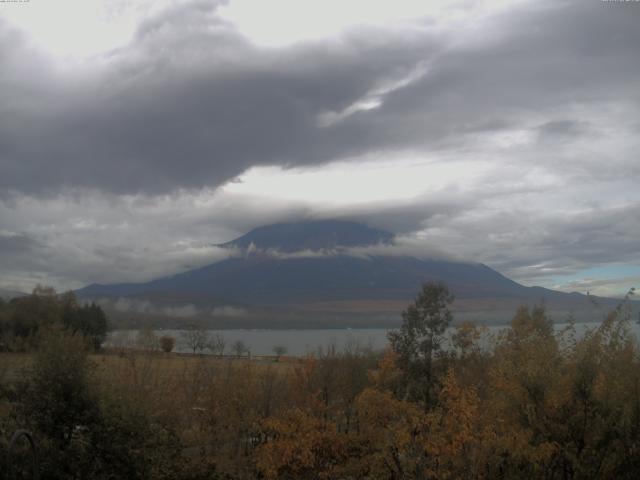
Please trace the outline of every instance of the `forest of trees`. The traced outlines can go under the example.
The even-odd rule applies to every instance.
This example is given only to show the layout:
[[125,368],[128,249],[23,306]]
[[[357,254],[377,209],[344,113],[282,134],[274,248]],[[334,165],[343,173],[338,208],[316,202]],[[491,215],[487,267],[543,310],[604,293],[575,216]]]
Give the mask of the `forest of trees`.
[[80,304],[72,291],[59,294],[52,288],[37,286],[31,295],[14,298],[7,302],[0,298],[0,350],[24,351],[36,348],[39,337],[38,333],[40,329],[50,327],[54,325],[62,325],[69,333],[79,333],[87,338],[95,350],[98,350],[106,338],[108,325],[106,315],[100,306],[94,303]]
[[533,478],[548,479],[637,478],[640,467],[640,353],[637,340],[631,335],[624,304],[604,317],[601,325],[583,334],[572,324],[558,331],[542,306],[519,308],[509,327],[492,336],[482,327],[467,323],[455,326],[450,348],[442,348],[447,328],[453,319],[448,307],[453,299],[444,285],[430,283],[404,312],[401,329],[390,333],[390,349],[379,353],[352,345],[339,352],[330,347],[297,361],[262,362],[206,356],[174,357],[163,352],[96,355],[83,332],[60,319],[37,329],[33,362],[20,381],[0,385],[0,473],[30,468],[26,457],[8,457],[6,441],[11,432],[21,427],[32,431],[39,447],[42,479],[362,479]]

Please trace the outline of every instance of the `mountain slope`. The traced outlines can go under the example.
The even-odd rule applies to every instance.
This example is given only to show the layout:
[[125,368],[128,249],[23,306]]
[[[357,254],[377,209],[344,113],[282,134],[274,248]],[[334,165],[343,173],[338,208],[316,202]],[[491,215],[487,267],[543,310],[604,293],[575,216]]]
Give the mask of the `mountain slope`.
[[381,257],[361,258],[344,255],[333,255],[324,257],[276,259],[261,254],[240,258],[232,258],[198,269],[140,284],[93,285],[80,291],[83,296],[126,296],[152,294],[181,294],[185,297],[208,299],[215,301],[250,303],[297,303],[303,301],[322,301],[355,298],[410,298],[422,282],[429,280],[442,280],[459,296],[470,297],[503,295],[514,296],[524,288],[484,265],[420,260],[409,257]]
[[370,312],[389,302],[395,306],[414,298],[422,283],[428,280],[444,281],[460,301],[469,305],[507,305],[511,308],[519,303],[545,302],[571,309],[576,305],[586,306],[589,302],[584,295],[562,293],[538,287],[524,287],[483,264],[421,259],[408,256],[385,255],[355,256],[349,254],[349,248],[393,243],[393,234],[351,222],[333,221],[308,221],[292,224],[279,224],[258,228],[237,239],[222,245],[238,255],[201,268],[143,283],[126,283],[110,285],[91,285],[78,291],[78,295],[85,298],[107,298],[128,297],[152,299],[157,301],[186,302],[198,304],[235,304],[254,307],[329,304],[348,306],[350,302],[366,303]]
[[358,298],[410,298],[422,282],[429,280],[440,280],[445,282],[459,295],[474,297],[499,294],[513,295],[523,287],[482,264],[461,263],[439,260],[423,260],[406,256],[354,256],[349,254],[349,248],[393,243],[393,234],[352,222],[330,220],[271,225],[257,228],[235,240],[219,245],[235,252],[240,252],[240,256],[223,260],[201,268],[148,282],[135,284],[93,285],[79,291],[82,296],[103,296],[178,295],[195,299],[249,303],[290,303]]

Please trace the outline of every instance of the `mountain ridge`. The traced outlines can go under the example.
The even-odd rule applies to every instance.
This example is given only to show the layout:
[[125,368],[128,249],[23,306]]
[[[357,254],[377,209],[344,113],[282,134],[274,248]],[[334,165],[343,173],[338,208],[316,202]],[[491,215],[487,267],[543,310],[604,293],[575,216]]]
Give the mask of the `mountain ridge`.
[[[472,309],[474,305],[509,306],[544,302],[551,306],[561,306],[565,310],[589,307],[589,301],[585,295],[559,292],[540,287],[525,287],[484,264],[437,259],[422,259],[407,255],[349,255],[349,248],[382,245],[394,246],[394,234],[353,222],[324,220],[276,224],[259,227],[236,239],[218,245],[236,254],[205,266],[146,282],[103,285],[93,284],[77,291],[80,298],[141,298],[161,302],[187,302],[199,305],[240,305],[256,311],[276,307],[284,311],[295,305],[299,309],[307,305],[321,305],[343,305],[348,311],[354,305],[367,305],[366,311],[375,313],[376,305],[406,303],[414,298],[423,282],[433,280],[444,282],[461,302]],[[316,252],[314,255],[294,255],[300,251]]]

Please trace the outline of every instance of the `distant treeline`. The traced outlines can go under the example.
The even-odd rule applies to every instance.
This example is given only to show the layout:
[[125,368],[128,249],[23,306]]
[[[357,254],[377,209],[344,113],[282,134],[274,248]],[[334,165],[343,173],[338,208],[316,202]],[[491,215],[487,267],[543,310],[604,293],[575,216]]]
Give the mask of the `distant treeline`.
[[[453,349],[441,348],[452,317],[449,307],[453,299],[443,284],[425,284],[420,296],[404,311],[401,329],[389,334],[391,348],[382,355],[353,345],[340,352],[330,347],[306,358],[275,362],[218,359],[210,356],[183,357],[161,352],[88,355],[82,338],[63,328],[46,328],[39,332],[38,350],[24,380],[1,385],[0,392],[9,407],[0,417],[0,437],[20,427],[33,431],[39,445],[43,479],[282,479],[286,480],[361,479],[635,479],[640,471],[640,349],[630,330],[624,303],[607,315],[599,326],[582,335],[571,325],[557,332],[542,306],[517,310],[509,327],[495,334],[468,322],[458,326],[452,337]],[[25,458],[7,458],[5,445],[0,445],[0,472],[29,468]]]
[[59,294],[52,288],[39,286],[34,289],[31,295],[14,298],[9,301],[0,300],[0,349],[15,351],[23,351],[35,348],[38,338],[38,333],[41,328],[56,325],[61,325],[71,333],[78,333],[84,336],[90,341],[93,348],[97,350],[105,339],[107,331],[107,318],[101,307],[95,303],[81,304],[77,301],[75,294],[71,291]]

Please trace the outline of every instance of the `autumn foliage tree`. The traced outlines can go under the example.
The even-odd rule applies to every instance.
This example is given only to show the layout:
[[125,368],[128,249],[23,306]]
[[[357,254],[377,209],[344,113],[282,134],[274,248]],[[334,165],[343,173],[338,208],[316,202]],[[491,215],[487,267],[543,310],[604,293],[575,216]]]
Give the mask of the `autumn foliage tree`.
[[[13,418],[38,433],[45,465],[54,473],[46,478],[251,479],[431,480],[436,479],[581,479],[602,478],[635,479],[640,469],[640,350],[624,308],[617,308],[595,327],[554,325],[544,306],[519,307],[508,326],[491,332],[468,322],[448,331],[451,297],[443,286],[431,284],[405,312],[401,329],[392,335],[391,348],[379,353],[353,344],[341,349],[331,345],[303,358],[291,358],[286,362],[230,361],[210,356],[177,356],[168,361],[157,356],[132,353],[125,358],[110,356],[118,365],[106,368],[105,355],[93,364],[86,353],[87,339],[58,325],[61,336],[35,342],[41,350],[18,393],[3,385],[0,394],[11,396],[1,407],[8,408]],[[9,431],[0,409],[0,431]]]
[[427,408],[431,403],[434,384],[434,358],[441,348],[445,332],[453,317],[449,307],[454,298],[445,285],[439,282],[428,282],[423,284],[421,292],[411,305],[402,313],[402,324],[400,330],[389,332],[388,337],[392,348],[398,355],[398,363],[405,376],[407,391],[410,398],[418,400]]

